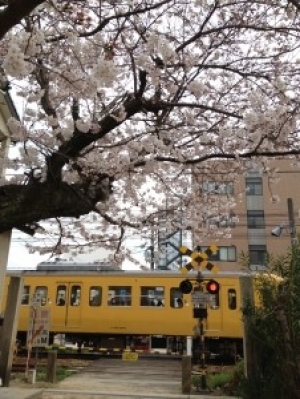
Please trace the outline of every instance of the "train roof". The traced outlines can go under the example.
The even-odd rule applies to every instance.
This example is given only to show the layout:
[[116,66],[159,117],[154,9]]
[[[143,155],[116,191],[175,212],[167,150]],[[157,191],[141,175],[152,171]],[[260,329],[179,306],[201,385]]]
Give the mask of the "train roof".
[[96,271],[94,272],[103,271],[118,271],[122,270],[119,267],[108,261],[83,262],[56,261],[48,261],[46,262],[42,262],[38,264],[36,270],[39,271],[69,271],[73,272],[78,271]]
[[[55,276],[64,275],[75,275],[79,276],[90,275],[108,275],[134,277],[173,277],[177,276],[183,278],[194,278],[197,276],[197,272],[191,271],[187,274],[180,273],[180,269],[176,271],[172,270],[157,270],[159,269],[151,270],[129,270],[115,269],[104,265],[86,264],[58,265],[60,264],[50,265],[43,264],[38,266],[36,270],[9,270],[7,275],[28,275],[32,276],[37,275],[57,275]],[[230,271],[222,271],[216,274],[214,274],[204,271],[202,274],[204,278],[211,278],[238,277],[253,275],[253,273],[238,271],[234,272]]]

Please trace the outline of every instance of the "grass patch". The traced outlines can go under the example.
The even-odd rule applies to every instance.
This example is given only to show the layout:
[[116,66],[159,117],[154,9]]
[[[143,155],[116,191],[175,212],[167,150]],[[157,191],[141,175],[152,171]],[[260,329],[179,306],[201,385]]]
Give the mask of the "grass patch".
[[[59,366],[61,367],[57,367],[56,372],[56,376],[57,382],[59,382],[72,375],[76,373],[76,371],[71,369],[67,367],[63,367]],[[37,369],[36,380],[42,382],[46,381],[46,367],[44,366],[38,366]]]
[[233,372],[222,372],[224,373],[220,373],[212,375],[208,375],[207,382],[208,387],[213,390],[223,390],[225,386],[229,384],[232,381],[233,377]]
[[[242,385],[244,380],[244,371],[243,362],[238,362],[235,367],[230,370],[217,373],[213,374],[207,374],[206,379],[206,385],[210,390],[215,391],[220,391],[227,395],[232,396],[238,396],[241,390]],[[192,385],[197,389],[202,387],[202,380],[200,375],[192,375]]]
[[[59,382],[69,377],[77,372],[77,371],[68,367],[64,366],[58,366],[56,370],[56,381]],[[42,365],[38,365],[36,370],[36,382],[47,382],[46,379],[46,366]],[[27,378],[25,374],[25,372],[19,373],[14,373],[14,378],[19,380],[22,381],[27,382]]]

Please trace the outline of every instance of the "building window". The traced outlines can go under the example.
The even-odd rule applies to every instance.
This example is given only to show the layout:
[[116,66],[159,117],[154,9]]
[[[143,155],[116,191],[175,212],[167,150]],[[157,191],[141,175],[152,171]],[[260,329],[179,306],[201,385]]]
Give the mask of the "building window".
[[229,227],[234,228],[238,219],[234,213],[231,213],[227,215],[223,215],[211,216],[208,218],[208,222],[209,226],[216,226],[219,228],[227,228]]
[[266,264],[267,256],[267,252],[266,245],[249,245],[249,255],[250,265],[259,265],[263,266]]
[[143,286],[145,287],[141,287],[140,298],[140,306],[156,306],[161,307],[159,306],[164,306],[165,302],[165,292],[164,287],[158,286]]
[[[219,246],[217,252],[209,257],[208,260],[213,262],[214,261],[221,261],[232,262],[236,261],[236,247],[234,246]],[[206,252],[204,251],[210,247],[199,247],[196,249],[200,251],[198,252]]]
[[131,287],[129,286],[109,286],[108,295],[108,305],[111,306],[131,306]]
[[236,248],[233,246],[229,246],[227,247],[219,247],[219,260],[222,261],[236,261]]
[[263,195],[263,187],[262,178],[260,177],[247,177],[246,180],[246,195],[252,196]]
[[204,181],[202,187],[204,192],[211,194],[229,195],[233,195],[234,191],[233,182],[225,181],[206,181],[205,183]]
[[247,225],[249,229],[260,229],[265,228],[264,211],[258,210],[254,210],[256,211],[247,211]]
[[92,286],[91,288],[90,286],[89,297],[89,306],[99,306],[101,305],[102,297],[102,288],[98,286]]

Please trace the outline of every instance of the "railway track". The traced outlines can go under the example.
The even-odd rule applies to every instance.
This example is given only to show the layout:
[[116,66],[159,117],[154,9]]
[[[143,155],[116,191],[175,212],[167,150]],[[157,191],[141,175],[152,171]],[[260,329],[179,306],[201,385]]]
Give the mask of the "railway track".
[[[101,352],[96,351],[84,352],[86,351],[78,352],[65,352],[58,350],[57,353],[57,358],[62,359],[68,359],[91,360],[96,360],[102,358],[110,358],[114,359],[122,358],[123,351],[113,351]],[[177,360],[183,357],[180,355],[172,355],[156,353],[142,353],[138,352],[137,351],[139,358],[156,359],[166,359],[173,360],[171,359]],[[47,358],[49,351],[39,350],[38,349],[37,354],[34,350],[32,353],[32,358],[36,357],[41,358]],[[24,348],[18,351],[18,357],[27,358],[27,352]]]

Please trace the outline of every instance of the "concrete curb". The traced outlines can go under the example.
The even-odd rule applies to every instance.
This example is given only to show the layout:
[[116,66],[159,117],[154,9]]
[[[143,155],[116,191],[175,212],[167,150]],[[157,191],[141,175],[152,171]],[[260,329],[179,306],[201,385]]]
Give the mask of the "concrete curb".
[[41,399],[42,397],[43,390],[39,389],[28,389],[4,387],[0,387],[0,398],[3,399]]
[[65,390],[56,389],[47,389],[42,392],[42,399],[81,399],[83,396],[87,399],[239,399],[234,397],[222,396],[218,396],[194,394],[163,394],[129,393],[111,392],[97,391],[99,392],[91,391]]

